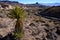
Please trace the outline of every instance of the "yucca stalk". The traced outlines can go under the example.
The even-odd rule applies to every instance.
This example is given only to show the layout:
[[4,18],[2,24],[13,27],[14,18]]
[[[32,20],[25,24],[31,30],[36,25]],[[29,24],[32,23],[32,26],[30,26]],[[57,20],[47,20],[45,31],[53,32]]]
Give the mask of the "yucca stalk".
[[23,35],[23,25],[25,14],[24,10],[21,8],[17,6],[13,9],[12,9],[9,15],[9,17],[14,18],[12,19],[17,19],[15,29],[15,33],[16,37],[20,37],[20,39]]

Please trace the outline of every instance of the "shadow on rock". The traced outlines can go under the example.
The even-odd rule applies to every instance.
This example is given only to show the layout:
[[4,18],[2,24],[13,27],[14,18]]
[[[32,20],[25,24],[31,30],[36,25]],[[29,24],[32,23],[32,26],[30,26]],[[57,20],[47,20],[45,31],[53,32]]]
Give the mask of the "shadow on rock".
[[6,37],[2,38],[0,38],[0,40],[16,40],[14,35],[10,34],[9,33]]

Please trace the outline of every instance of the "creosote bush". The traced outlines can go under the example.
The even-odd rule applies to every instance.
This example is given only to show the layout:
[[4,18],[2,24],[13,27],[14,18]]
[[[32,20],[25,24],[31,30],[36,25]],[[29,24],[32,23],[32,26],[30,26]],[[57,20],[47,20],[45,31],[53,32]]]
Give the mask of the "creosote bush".
[[15,32],[14,32],[16,37],[18,38],[22,38],[24,35],[23,27],[23,23],[25,18],[25,11],[21,8],[17,6],[15,8],[10,11],[9,17],[15,19],[17,19],[15,27]]

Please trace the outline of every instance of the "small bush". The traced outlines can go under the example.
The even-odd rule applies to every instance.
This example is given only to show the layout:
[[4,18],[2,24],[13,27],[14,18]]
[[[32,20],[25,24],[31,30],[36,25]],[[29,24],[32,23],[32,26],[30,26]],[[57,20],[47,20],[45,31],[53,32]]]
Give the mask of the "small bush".
[[17,19],[15,27],[15,33],[14,31],[15,34],[14,35],[18,38],[22,38],[24,36],[23,25],[24,20],[25,16],[25,11],[21,8],[17,6],[13,9],[12,9],[9,15],[10,18]]

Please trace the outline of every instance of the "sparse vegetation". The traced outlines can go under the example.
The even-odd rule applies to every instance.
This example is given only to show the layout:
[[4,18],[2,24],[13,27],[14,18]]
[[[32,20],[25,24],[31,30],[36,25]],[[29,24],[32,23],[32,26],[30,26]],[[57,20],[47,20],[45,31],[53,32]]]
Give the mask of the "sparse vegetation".
[[38,22],[44,23],[46,22],[42,20],[41,17],[42,16],[38,17],[35,19],[35,22],[39,23]]
[[37,16],[34,21],[38,23],[39,22],[41,21],[41,17],[39,17]]

